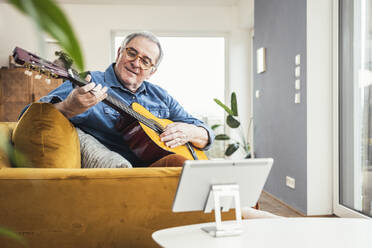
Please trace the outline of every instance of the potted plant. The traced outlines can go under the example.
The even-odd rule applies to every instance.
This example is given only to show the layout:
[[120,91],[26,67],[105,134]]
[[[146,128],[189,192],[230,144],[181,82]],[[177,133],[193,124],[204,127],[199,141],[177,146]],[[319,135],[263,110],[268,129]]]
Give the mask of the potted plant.
[[[237,101],[236,93],[232,91],[231,96],[231,107],[229,107],[218,99],[214,98],[214,101],[221,107],[225,110],[227,114],[226,121],[227,126],[233,129],[238,129],[239,133],[240,140],[237,140],[224,133],[220,134],[217,134],[215,139],[218,141],[229,141],[229,144],[226,149],[224,155],[229,157],[237,151],[237,150],[242,149],[245,155],[244,158],[251,158],[251,148],[250,144],[247,139],[242,128],[241,123],[239,119]],[[211,127],[215,132],[219,127],[224,125],[216,124]],[[252,122],[252,118],[250,118],[248,130],[250,130],[251,122]]]

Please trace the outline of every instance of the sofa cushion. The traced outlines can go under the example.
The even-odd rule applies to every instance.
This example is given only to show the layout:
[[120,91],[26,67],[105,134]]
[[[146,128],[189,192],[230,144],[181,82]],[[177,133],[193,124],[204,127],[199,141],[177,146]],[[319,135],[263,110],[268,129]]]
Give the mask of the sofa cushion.
[[13,131],[12,140],[14,144],[14,147],[24,154],[28,159],[30,164],[24,164],[25,167],[31,166],[39,168],[80,168],[81,164],[79,139],[75,128],[65,116],[61,113],[50,103],[33,103],[21,117]]
[[107,148],[91,135],[85,132],[79,128],[76,128],[79,138],[80,142],[81,154],[81,158],[82,168],[132,168],[131,163],[119,154],[110,150]]

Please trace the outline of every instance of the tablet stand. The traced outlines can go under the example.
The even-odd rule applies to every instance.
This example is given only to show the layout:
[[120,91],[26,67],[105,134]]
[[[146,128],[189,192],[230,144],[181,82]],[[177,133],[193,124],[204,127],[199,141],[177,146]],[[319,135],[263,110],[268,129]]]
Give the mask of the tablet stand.
[[[211,226],[203,227],[202,230],[206,232],[215,237],[231,236],[238,235],[242,233],[241,225],[242,221],[240,204],[239,185],[235,184],[226,184],[224,185],[212,185],[204,209],[204,213],[210,213],[214,208],[215,212],[215,225]],[[225,212],[232,208],[232,203],[234,202],[236,221],[227,223],[222,222],[221,217],[221,210]]]

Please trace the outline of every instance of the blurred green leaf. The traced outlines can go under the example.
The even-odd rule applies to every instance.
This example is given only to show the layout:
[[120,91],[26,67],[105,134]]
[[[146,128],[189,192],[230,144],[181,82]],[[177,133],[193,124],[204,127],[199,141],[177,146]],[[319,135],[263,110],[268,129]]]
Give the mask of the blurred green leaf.
[[2,236],[7,237],[16,241],[24,246],[28,245],[27,244],[26,239],[25,241],[24,237],[23,237],[18,234],[14,232],[9,229],[2,227],[0,227],[0,236]]
[[232,128],[236,128],[240,126],[240,122],[231,115],[228,115],[226,121],[226,122],[228,125],[228,126]]
[[232,92],[231,97],[231,109],[233,113],[232,115],[234,116],[238,116],[238,111],[237,102],[236,93],[234,92]]
[[32,167],[32,165],[31,163],[24,154],[17,150],[18,149],[12,148],[8,153],[8,157],[10,162],[13,167]]
[[215,139],[218,140],[229,140],[230,138],[228,135],[224,134],[218,134],[220,135],[216,135]]
[[225,154],[227,156],[231,156],[235,151],[239,149],[239,143],[232,143],[234,144],[229,144],[228,148],[226,149]]
[[70,24],[62,10],[58,6],[54,1],[50,0],[8,0],[8,2],[17,8],[26,15],[30,16],[35,22],[38,26],[52,37],[58,41],[61,48],[69,54],[74,61],[79,70],[84,71],[84,63],[83,58],[79,44],[77,39]]
[[4,153],[8,159],[12,167],[31,167],[31,163],[29,161],[23,154],[13,147],[7,137],[2,133],[0,133],[0,151],[4,152]]
[[219,124],[214,124],[216,125],[212,125],[211,129],[214,130],[223,125]]
[[225,110],[228,114],[233,115],[233,111],[219,100],[215,98],[214,97],[214,101]]

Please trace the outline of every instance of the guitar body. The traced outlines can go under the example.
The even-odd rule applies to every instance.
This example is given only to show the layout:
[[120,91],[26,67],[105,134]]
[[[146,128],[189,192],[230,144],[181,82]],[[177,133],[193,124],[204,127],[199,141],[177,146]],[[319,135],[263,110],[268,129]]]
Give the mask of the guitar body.
[[[122,132],[124,140],[129,146],[133,153],[143,161],[149,164],[154,162],[158,160],[167,155],[174,154],[182,155],[183,156],[190,160],[194,160],[193,156],[186,145],[179,146],[174,148],[167,147],[160,139],[159,134],[152,129],[142,123],[138,121],[134,121],[126,127]],[[141,105],[137,103],[133,103],[131,106],[133,110],[143,116],[156,122],[164,127],[173,122],[167,119],[162,119],[158,118],[151,113]],[[206,160],[208,159],[204,152],[197,148],[193,147],[196,155],[199,160]]]

